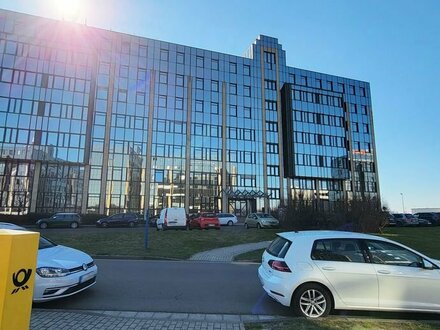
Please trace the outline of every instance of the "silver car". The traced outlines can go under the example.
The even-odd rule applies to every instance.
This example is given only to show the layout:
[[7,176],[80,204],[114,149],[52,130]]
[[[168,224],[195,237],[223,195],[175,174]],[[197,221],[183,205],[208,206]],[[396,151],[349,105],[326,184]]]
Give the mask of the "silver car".
[[246,229],[251,228],[249,227],[254,227],[258,229],[265,228],[279,228],[279,221],[271,215],[266,213],[251,213],[246,217],[244,225]]

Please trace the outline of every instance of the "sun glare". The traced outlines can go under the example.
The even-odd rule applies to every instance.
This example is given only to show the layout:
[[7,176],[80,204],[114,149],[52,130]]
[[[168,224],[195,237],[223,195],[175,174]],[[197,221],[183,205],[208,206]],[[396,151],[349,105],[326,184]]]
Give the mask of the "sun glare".
[[54,6],[55,10],[56,8],[57,13],[61,19],[71,21],[77,21],[81,19],[81,14],[83,7],[83,1],[81,0],[53,0]]

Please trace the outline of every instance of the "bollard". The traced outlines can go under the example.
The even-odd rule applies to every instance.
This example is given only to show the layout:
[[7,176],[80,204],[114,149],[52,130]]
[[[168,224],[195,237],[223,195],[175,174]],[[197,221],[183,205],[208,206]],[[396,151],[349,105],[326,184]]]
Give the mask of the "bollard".
[[17,230],[2,230],[0,232],[0,330],[4,330],[15,329],[19,330],[29,329],[32,305],[32,301],[39,240],[39,233]]

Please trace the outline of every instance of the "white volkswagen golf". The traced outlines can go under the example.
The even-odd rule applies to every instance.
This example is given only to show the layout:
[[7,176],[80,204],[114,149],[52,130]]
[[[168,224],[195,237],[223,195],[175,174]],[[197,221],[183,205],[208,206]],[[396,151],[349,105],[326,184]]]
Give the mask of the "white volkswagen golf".
[[296,315],[314,318],[325,316],[333,309],[357,310],[405,311],[428,312],[440,312],[440,262],[401,244],[378,236],[356,233],[336,231],[301,231],[280,233],[262,255],[262,263],[258,271],[259,277],[264,289],[268,295],[283,305],[292,307]]
[[[43,302],[73,295],[90,287],[96,283],[97,271],[97,267],[92,258],[87,254],[79,250],[56,244],[44,237],[40,235],[37,259],[37,264],[33,297],[33,302]],[[0,229],[25,230],[25,228],[8,223],[0,223]]]

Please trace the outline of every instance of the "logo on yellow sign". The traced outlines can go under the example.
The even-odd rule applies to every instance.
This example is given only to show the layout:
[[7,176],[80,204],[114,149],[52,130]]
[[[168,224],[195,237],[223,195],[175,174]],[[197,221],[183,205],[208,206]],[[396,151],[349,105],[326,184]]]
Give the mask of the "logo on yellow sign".
[[26,285],[26,284],[30,278],[32,271],[31,269],[20,269],[20,270],[12,275],[12,281],[16,288],[12,291],[11,295],[16,293],[20,291],[20,289],[24,290],[29,289],[28,285]]

